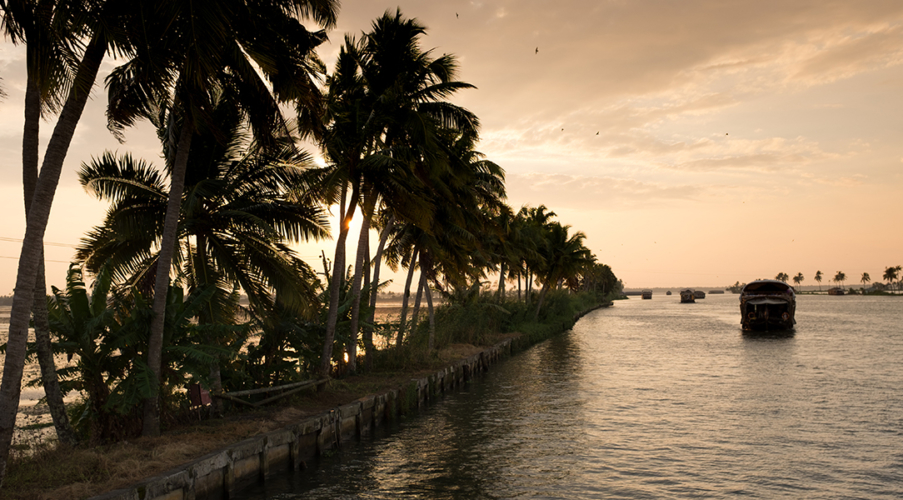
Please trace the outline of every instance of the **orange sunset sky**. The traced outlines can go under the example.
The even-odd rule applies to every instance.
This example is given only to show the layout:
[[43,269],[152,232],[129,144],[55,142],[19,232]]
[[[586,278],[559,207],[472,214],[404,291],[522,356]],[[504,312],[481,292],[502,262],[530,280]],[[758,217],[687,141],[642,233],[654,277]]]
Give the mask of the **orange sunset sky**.
[[[337,27],[319,53],[330,69],[345,33],[360,34],[383,11],[397,8],[429,27],[422,46],[459,57],[460,79],[479,87],[459,94],[455,101],[476,113],[483,123],[480,150],[506,170],[510,206],[546,204],[562,222],[586,233],[586,245],[630,287],[718,286],[802,271],[809,286],[817,269],[829,279],[839,270],[848,274],[847,285],[856,284],[864,271],[879,282],[886,266],[903,264],[903,233],[899,216],[903,176],[903,1],[739,1],[715,0],[405,1],[343,0]],[[148,123],[126,131],[126,143],[118,144],[105,128],[103,79],[116,62],[108,59],[80,124],[63,173],[45,239],[48,283],[61,285],[75,243],[92,226],[100,223],[106,206],[83,192],[74,175],[80,163],[111,148],[159,163],[159,146]],[[21,187],[21,143],[24,48],[0,42],[0,74],[7,97],[0,102],[0,211],[0,294],[11,294],[25,224]],[[319,250],[334,251],[332,241],[301,246],[298,252],[319,270]],[[42,125],[45,146],[53,121]]]

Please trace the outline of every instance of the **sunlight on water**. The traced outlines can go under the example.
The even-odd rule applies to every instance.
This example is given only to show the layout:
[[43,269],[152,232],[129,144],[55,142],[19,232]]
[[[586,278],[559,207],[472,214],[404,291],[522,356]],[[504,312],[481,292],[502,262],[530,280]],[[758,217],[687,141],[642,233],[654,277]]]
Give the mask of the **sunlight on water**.
[[903,387],[899,363],[903,356],[903,333],[898,326],[903,304],[897,298],[799,296],[796,332],[782,336],[749,336],[740,331],[738,295],[712,295],[694,304],[679,304],[677,298],[632,299],[586,316],[571,331],[510,359],[461,393],[450,396],[386,436],[349,447],[310,470],[277,478],[258,490],[248,491],[246,498],[394,498],[401,495],[429,498],[711,498],[740,496],[758,498],[903,498]]

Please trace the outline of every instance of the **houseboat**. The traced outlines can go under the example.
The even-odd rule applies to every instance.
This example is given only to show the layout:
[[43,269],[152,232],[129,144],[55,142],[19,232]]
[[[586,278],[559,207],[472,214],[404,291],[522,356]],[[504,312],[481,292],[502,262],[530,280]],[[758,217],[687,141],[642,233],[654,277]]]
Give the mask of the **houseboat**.
[[695,290],[697,291],[694,291],[694,295],[695,299],[704,299],[706,295],[704,291],[699,290]]
[[650,290],[643,290],[642,293],[642,299],[652,299],[652,293],[654,293]]
[[667,292],[666,290],[666,295],[670,296],[671,294],[672,296],[672,293],[669,289]]
[[845,294],[844,290],[842,288],[836,287],[835,288],[831,288],[827,290],[827,294],[830,295],[839,295],[841,296]]
[[695,296],[694,291],[690,289],[680,290],[680,303],[695,303]]
[[711,290],[707,293],[712,294],[723,294],[726,292],[723,290]]
[[795,292],[791,286],[781,281],[775,280],[758,280],[745,285],[741,292],[740,300],[741,322],[743,330],[750,331],[776,331],[793,329],[795,322]]

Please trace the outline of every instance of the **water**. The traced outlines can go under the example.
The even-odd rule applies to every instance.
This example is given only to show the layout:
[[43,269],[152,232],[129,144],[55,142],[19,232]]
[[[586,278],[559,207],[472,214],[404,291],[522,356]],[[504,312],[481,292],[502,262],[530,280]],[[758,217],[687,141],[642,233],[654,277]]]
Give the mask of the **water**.
[[348,446],[307,470],[272,479],[264,486],[245,492],[245,499],[423,498],[428,499],[485,498],[903,498],[903,333],[899,326],[903,302],[893,297],[799,296],[796,334],[780,337],[752,337],[740,332],[738,295],[711,295],[695,304],[679,304],[677,296],[656,295],[651,301],[633,298],[584,317],[573,330],[510,358],[463,391],[448,397],[383,436]]

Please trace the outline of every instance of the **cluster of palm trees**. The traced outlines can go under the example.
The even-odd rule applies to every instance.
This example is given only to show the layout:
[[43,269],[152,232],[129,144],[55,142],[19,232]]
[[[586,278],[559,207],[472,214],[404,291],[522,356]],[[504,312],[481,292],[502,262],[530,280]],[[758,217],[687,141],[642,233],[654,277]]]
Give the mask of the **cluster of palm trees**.
[[[480,287],[491,274],[500,273],[498,300],[506,298],[505,281],[518,280],[518,300],[535,301],[537,317],[550,289],[612,291],[618,283],[610,268],[598,263],[583,243],[585,235],[557,222],[544,206],[513,211],[505,204],[504,171],[477,151],[479,121],[474,114],[448,101],[457,91],[473,87],[456,79],[456,58],[420,48],[425,27],[397,11],[381,16],[361,38],[345,37],[334,69],[329,75],[314,51],[337,20],[336,0],[203,0],[192,2],[177,0],[0,0],[6,36],[28,48],[23,167],[27,228],[19,262],[0,397],[0,485],[3,477],[17,411],[29,322],[33,313],[44,384],[60,438],[73,443],[53,362],[49,330],[69,339],[68,349],[117,364],[121,392],[88,391],[96,410],[127,395],[143,399],[142,435],[160,434],[160,397],[176,363],[208,365],[212,390],[220,390],[220,369],[231,341],[253,329],[260,333],[261,364],[275,365],[313,341],[323,348],[315,374],[327,378],[347,352],[347,371],[355,371],[359,341],[368,363],[373,352],[374,309],[381,263],[408,268],[407,291],[418,269],[414,318],[424,296],[432,325],[433,290],[452,300]],[[55,290],[48,314],[44,288],[42,240],[65,155],[105,55],[114,54],[118,65],[107,79],[109,129],[117,135],[141,119],[153,123],[163,148],[163,170],[128,155],[103,154],[82,165],[79,175],[85,190],[112,204],[104,221],[83,238],[65,291]],[[295,255],[290,244],[330,236],[325,214],[331,205],[340,212],[336,250],[323,287],[313,270]],[[40,117],[59,114],[38,171]],[[346,260],[345,249],[351,219],[358,216],[363,222],[353,263]],[[318,166],[297,145],[302,138],[318,144],[327,166]],[[178,339],[200,338],[210,349],[173,348]],[[81,265],[94,279],[93,297],[88,305]],[[406,341],[406,309],[395,333],[397,345]],[[115,337],[117,348],[98,354],[94,347]],[[380,231],[375,255],[370,257],[370,229]],[[239,308],[239,291],[248,296],[248,308]],[[306,29],[305,21],[319,25],[319,32]]]
[[[883,278],[887,283],[888,288],[892,287],[898,279],[898,274],[903,267],[899,266],[890,266],[884,270]],[[835,273],[833,281],[842,287],[847,278],[846,273],[839,271]],[[863,272],[859,280],[863,285],[863,287],[867,286],[872,280],[868,272]],[[803,273],[800,272],[792,278],[793,282],[799,287],[805,279]],[[787,282],[791,277],[785,273],[781,272],[776,275],[775,279],[781,281]],[[819,269],[814,276],[815,281],[820,285],[824,278],[822,273]]]

